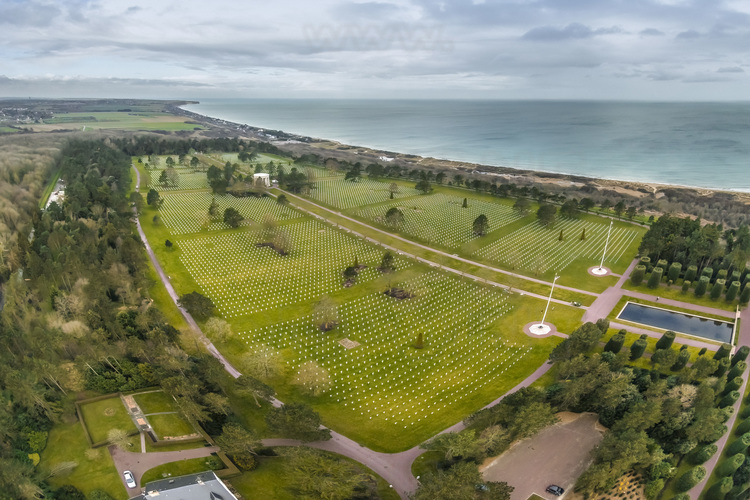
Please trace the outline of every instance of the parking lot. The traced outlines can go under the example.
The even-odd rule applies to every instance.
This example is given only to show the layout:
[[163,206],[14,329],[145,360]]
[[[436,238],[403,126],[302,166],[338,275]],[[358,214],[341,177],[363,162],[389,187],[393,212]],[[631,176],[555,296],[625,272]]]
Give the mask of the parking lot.
[[[557,424],[546,429],[529,439],[518,442],[502,455],[486,462],[481,469],[485,481],[504,481],[515,488],[511,496],[511,500],[525,500],[534,493],[548,500],[566,497],[580,474],[585,470],[591,459],[591,452],[602,439],[604,430],[597,422],[597,415],[592,413],[576,414],[564,412],[558,415],[561,421]],[[551,483],[563,487],[566,491],[563,497],[556,497],[544,490]]]

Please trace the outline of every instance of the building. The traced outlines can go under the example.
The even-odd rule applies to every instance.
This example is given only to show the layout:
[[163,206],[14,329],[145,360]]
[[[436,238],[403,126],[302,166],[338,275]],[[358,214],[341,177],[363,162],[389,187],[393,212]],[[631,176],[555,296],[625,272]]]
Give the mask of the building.
[[212,470],[200,473],[159,480],[147,483],[142,494],[131,498],[131,500],[238,500]]
[[253,176],[253,183],[256,187],[260,184],[266,187],[271,187],[270,179],[270,175],[267,173],[255,173]]

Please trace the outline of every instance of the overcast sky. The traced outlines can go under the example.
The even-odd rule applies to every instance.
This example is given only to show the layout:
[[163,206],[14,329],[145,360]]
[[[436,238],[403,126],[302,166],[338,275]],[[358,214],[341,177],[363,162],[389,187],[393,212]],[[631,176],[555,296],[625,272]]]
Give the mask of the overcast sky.
[[750,100],[750,0],[444,0],[399,0],[354,2],[337,0],[194,1],[134,0],[0,0],[0,96],[204,98],[216,97],[492,98],[691,100]]

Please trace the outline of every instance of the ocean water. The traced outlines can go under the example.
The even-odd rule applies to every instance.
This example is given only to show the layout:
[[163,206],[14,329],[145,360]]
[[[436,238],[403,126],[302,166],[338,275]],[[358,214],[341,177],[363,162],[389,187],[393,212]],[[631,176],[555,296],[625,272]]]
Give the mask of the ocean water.
[[750,103],[670,103],[571,101],[359,100],[314,99],[202,99],[200,104],[184,106],[190,111],[239,123],[390,151],[483,164],[581,175],[590,177],[662,183],[750,192]]

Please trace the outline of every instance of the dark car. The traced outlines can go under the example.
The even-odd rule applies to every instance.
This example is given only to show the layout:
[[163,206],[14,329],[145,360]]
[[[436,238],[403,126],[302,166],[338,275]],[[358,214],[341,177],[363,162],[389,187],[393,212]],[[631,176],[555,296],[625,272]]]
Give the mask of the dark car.
[[561,487],[557,485],[550,485],[546,488],[546,492],[550,493],[556,496],[559,496],[563,494],[565,490]]

